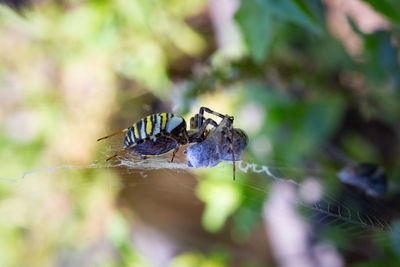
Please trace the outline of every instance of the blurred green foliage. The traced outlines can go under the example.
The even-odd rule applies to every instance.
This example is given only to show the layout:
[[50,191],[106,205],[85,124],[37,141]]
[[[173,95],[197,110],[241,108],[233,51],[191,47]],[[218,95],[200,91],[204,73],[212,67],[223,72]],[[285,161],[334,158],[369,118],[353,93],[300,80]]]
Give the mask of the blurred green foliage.
[[376,1],[378,0],[362,0],[365,2],[369,4],[377,11],[391,20],[396,23],[400,23],[400,5],[398,1],[392,0]]
[[197,188],[197,196],[205,203],[206,207],[203,214],[203,224],[206,229],[211,232],[216,232],[222,229],[226,220],[240,205],[241,193],[239,189],[231,183],[232,173],[225,168],[223,173],[219,172],[209,172],[207,176],[208,179],[201,182]]
[[[358,16],[336,8],[327,1],[309,0],[241,0],[223,30],[218,32],[219,19],[226,19],[225,10],[219,9],[213,17],[210,12],[216,1],[177,1],[118,0],[114,1],[45,1],[25,10],[22,17],[5,7],[0,7],[0,50],[0,117],[1,177],[16,177],[23,171],[73,162],[89,163],[97,156],[94,141],[108,128],[124,127],[144,115],[174,108],[177,113],[190,115],[203,105],[235,116],[235,124],[249,132],[250,144],[244,156],[245,160],[261,164],[275,163],[291,167],[304,167],[311,163],[322,169],[336,169],[341,165],[325,152],[324,147],[333,144],[357,161],[376,161],[385,167],[393,184],[397,184],[400,173],[399,145],[400,97],[399,37],[400,5],[397,0],[363,1],[384,18],[387,26],[378,25],[370,31],[363,29],[360,21],[369,19],[361,11]],[[37,173],[31,178],[15,183],[2,182],[0,189],[0,211],[5,214],[0,221],[0,266],[44,266],[83,265],[80,253],[89,255],[90,248],[102,240],[109,244],[100,259],[91,255],[93,266],[140,266],[152,264],[132,244],[129,233],[134,230],[130,220],[115,204],[121,189],[115,174],[108,169],[92,170],[68,170],[61,172]],[[230,166],[223,169],[195,170],[200,178],[195,192],[205,206],[202,221],[203,228],[212,233],[228,230],[234,243],[241,244],[248,242],[260,221],[263,205],[268,199],[269,183],[263,175],[238,173],[238,182],[233,184]],[[228,266],[236,256],[229,244],[224,244],[224,250],[213,253],[186,251],[172,259],[171,266]],[[389,248],[378,247],[381,256],[365,264],[355,261],[355,266],[374,266],[395,264],[399,257],[399,235],[391,234]],[[244,46],[240,56],[231,57],[225,54],[219,40],[232,31],[238,35],[237,46]],[[341,251],[344,258],[351,257],[351,242],[345,233],[338,233],[337,243],[350,243]],[[332,24],[342,29],[349,28],[351,33],[343,39],[335,33]],[[346,19],[333,21],[329,15],[331,11],[342,12]],[[357,53],[350,52],[348,42],[358,40]],[[326,184],[335,183],[336,177],[329,176]]]
[[200,253],[195,253],[191,252],[189,253],[185,253],[176,257],[172,262],[170,266],[173,267],[193,267],[197,266],[202,267],[218,267],[227,266],[227,262],[226,257],[222,254],[217,252],[212,255],[208,256],[203,255]]
[[270,46],[276,34],[275,30],[279,27],[279,20],[286,22],[292,22],[301,26],[303,26],[315,33],[320,33],[321,29],[320,25],[317,22],[315,17],[307,5],[302,1],[285,0],[281,1],[273,1],[265,0],[263,1],[252,0],[248,1],[242,1],[235,17],[242,31],[242,35],[248,46],[248,50],[251,56],[256,62],[260,63],[264,62],[266,56]]
[[124,217],[120,214],[114,214],[110,219],[108,223],[108,238],[117,251],[120,253],[121,258],[121,262],[113,265],[117,266],[121,266],[119,265],[128,266],[134,265],[139,266],[150,266],[150,263],[145,260],[137,251],[132,245],[130,234],[130,227],[128,223]]

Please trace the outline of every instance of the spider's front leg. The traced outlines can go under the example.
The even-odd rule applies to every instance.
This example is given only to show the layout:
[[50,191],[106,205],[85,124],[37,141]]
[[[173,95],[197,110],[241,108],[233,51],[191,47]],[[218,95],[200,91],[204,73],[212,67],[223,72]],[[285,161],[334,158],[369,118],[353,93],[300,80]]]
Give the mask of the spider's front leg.
[[201,107],[199,111],[198,119],[198,123],[199,127],[201,127],[203,123],[204,119],[204,112],[206,112],[212,114],[221,118],[224,119],[226,116],[220,113],[214,111],[206,107]]
[[199,142],[203,141],[204,138],[202,138],[204,133],[205,133],[207,126],[210,124],[214,126],[216,129],[218,126],[218,125],[215,121],[211,119],[207,119],[201,126],[198,131],[198,132],[193,135],[192,137],[192,141],[195,142]]

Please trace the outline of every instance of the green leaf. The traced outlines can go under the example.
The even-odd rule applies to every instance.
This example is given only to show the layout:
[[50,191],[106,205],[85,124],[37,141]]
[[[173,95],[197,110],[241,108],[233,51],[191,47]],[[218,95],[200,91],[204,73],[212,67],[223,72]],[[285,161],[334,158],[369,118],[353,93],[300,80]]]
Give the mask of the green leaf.
[[310,10],[306,3],[305,4],[304,0],[293,0],[293,3],[298,6],[299,9],[311,20],[315,22],[316,22],[316,20],[313,14]]
[[362,0],[365,2],[369,4],[375,10],[390,19],[396,22],[400,22],[400,16],[398,12],[400,7],[398,3],[388,0]]
[[247,44],[250,55],[255,62],[260,63],[264,60],[267,54],[272,40],[273,34],[270,15],[267,7],[263,1],[255,0],[246,0],[242,1],[240,7],[235,16],[235,19],[239,25],[245,42]]
[[298,0],[278,0],[280,1],[272,0],[265,0],[265,1],[270,12],[274,13],[274,14],[282,19],[298,24],[307,28],[315,33],[320,33],[321,29],[315,18],[312,13],[307,6],[302,1]]
[[196,192],[197,196],[205,203],[205,209],[202,218],[202,224],[205,229],[210,232],[216,232],[222,229],[228,217],[239,207],[241,200],[241,194],[240,190],[232,181],[232,168],[225,168],[218,171],[214,170],[208,174],[208,178],[199,182]]
[[235,18],[241,30],[244,40],[247,45],[250,55],[255,62],[259,63],[263,62],[268,53],[270,46],[275,34],[274,30],[275,26],[274,22],[277,18],[303,26],[315,33],[321,33],[321,28],[313,14],[305,3],[299,0],[281,0],[277,1],[273,0],[242,0],[240,7],[235,16]]

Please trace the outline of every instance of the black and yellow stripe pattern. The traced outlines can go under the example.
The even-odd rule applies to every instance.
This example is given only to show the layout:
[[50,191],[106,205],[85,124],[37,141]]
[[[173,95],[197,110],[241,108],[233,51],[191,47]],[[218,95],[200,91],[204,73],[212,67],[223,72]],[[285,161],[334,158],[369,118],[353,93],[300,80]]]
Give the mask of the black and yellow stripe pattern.
[[124,143],[124,147],[127,147],[133,144],[149,139],[153,138],[160,134],[170,133],[178,126],[183,122],[183,118],[180,117],[171,113],[156,113],[158,114],[153,114],[141,119],[130,127],[126,135]]

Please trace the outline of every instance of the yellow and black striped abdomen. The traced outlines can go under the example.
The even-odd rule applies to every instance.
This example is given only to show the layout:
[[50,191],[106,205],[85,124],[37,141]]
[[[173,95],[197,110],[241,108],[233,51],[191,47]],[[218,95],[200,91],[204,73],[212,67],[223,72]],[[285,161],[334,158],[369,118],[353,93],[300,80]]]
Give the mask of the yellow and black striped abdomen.
[[127,147],[135,143],[143,142],[147,140],[152,139],[161,134],[166,134],[171,133],[178,127],[187,127],[182,117],[176,115],[171,113],[156,113],[158,114],[153,114],[141,119],[130,127],[126,135],[124,143],[124,147]]

